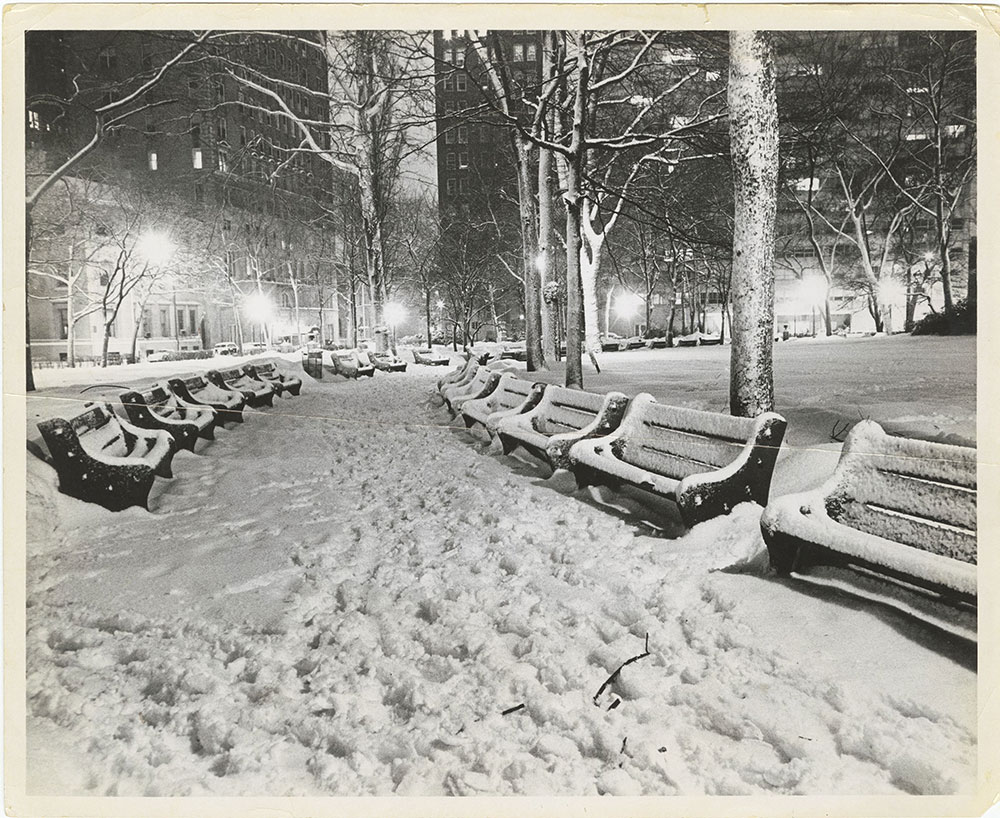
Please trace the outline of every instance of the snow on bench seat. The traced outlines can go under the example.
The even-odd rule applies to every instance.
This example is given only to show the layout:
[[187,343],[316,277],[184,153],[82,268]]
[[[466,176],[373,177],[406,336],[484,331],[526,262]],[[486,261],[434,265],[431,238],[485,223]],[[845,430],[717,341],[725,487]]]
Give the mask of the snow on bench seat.
[[616,429],[621,420],[629,397],[619,392],[600,394],[551,385],[545,390],[536,406],[525,413],[501,418],[496,425],[496,431],[501,441],[504,452],[510,454],[519,444],[541,459],[547,460],[553,469],[569,467],[568,452],[573,443],[586,438],[604,435]]
[[185,378],[172,378],[167,381],[170,390],[184,403],[209,406],[216,411],[218,423],[222,423],[230,421],[243,422],[243,409],[247,402],[242,392],[236,390],[220,387],[208,381],[204,376],[198,375]]
[[121,393],[120,399],[130,421],[136,426],[146,429],[162,429],[171,434],[179,448],[193,451],[198,436],[208,439],[213,438],[216,419],[216,412],[210,407],[185,404],[162,385],[158,385],[141,392],[133,390]]
[[293,396],[299,396],[303,380],[293,375],[289,375],[279,372],[273,360],[266,363],[246,364],[243,371],[250,377],[262,381],[271,385],[279,397],[286,391]]
[[487,397],[466,401],[462,406],[461,413],[467,427],[471,427],[477,422],[485,426],[492,436],[495,432],[497,423],[504,417],[521,413],[533,407],[541,397],[546,385],[517,378],[513,373],[504,373],[499,379],[496,387]]
[[369,365],[381,371],[388,372],[405,372],[408,364],[390,351],[380,352],[366,350],[359,352],[359,358],[363,365]]
[[415,363],[424,365],[441,366],[447,366],[450,362],[449,356],[443,356],[435,352],[431,348],[423,349],[419,349],[415,348],[411,350]]
[[690,525],[726,513],[743,501],[753,501],[763,506],[767,501],[774,464],[785,430],[785,419],[774,413],[765,413],[755,418],[740,418],[722,414],[660,404],[647,392],[633,398],[619,427],[608,435],[576,442],[569,450],[569,459],[579,486],[605,484],[615,488],[627,484],[676,501],[686,524]]
[[360,359],[356,349],[334,350],[331,355],[331,359],[335,373],[350,378],[357,379],[362,376],[373,377],[375,368],[371,363],[365,364]]
[[453,417],[459,412],[466,401],[482,398],[492,393],[500,378],[500,373],[492,371],[485,366],[478,366],[473,377],[465,384],[458,384],[445,388],[442,393],[446,404]]
[[275,392],[275,388],[270,384],[249,376],[243,370],[236,368],[224,370],[209,370],[206,374],[207,379],[220,388],[234,390],[241,393],[251,407],[272,406]]
[[443,391],[444,388],[461,382],[466,383],[474,377],[477,368],[482,362],[479,358],[471,353],[469,353],[467,358],[461,365],[438,380],[437,384],[438,392]]
[[824,485],[813,491],[776,498],[762,514],[761,526],[772,564],[779,573],[806,572],[810,565],[827,564],[864,569],[929,590],[960,604],[975,605],[977,593],[976,470],[976,449],[889,436],[877,423],[862,420],[849,433],[834,473]]
[[68,419],[54,418],[37,424],[52,457],[52,462],[58,474],[60,491],[75,498],[97,503],[114,512],[134,505],[147,506],[149,492],[156,476],[172,477],[171,462],[177,446],[168,431],[141,429],[118,417],[109,404],[87,403],[84,412]]

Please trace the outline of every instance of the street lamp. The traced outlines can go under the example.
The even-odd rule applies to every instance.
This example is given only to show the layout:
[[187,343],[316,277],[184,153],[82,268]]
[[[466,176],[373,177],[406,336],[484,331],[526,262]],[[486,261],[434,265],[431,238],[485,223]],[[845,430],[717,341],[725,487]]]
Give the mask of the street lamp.
[[149,230],[141,235],[137,243],[137,249],[148,265],[155,267],[161,267],[169,261],[176,249],[168,234],[159,230]]
[[893,330],[892,323],[892,310],[894,305],[898,303],[903,303],[905,309],[905,301],[907,293],[906,288],[901,282],[893,278],[880,280],[878,287],[879,300],[886,306],[888,314],[888,325],[887,334],[891,334]]
[[267,334],[265,328],[268,323],[272,318],[274,310],[274,304],[268,295],[262,291],[259,290],[250,294],[244,301],[244,312],[248,320],[252,323],[260,324],[262,332],[266,340]]
[[615,313],[619,318],[627,320],[634,318],[643,302],[643,299],[635,293],[627,291],[618,295],[615,300]]
[[816,336],[816,309],[817,305],[825,303],[828,291],[828,284],[825,277],[818,275],[809,275],[802,278],[799,287],[800,300],[812,311],[812,337]]
[[[383,312],[384,318],[391,331],[391,342],[393,354],[396,354],[396,330],[397,326],[405,317],[406,312],[403,305],[393,302],[389,302],[384,305]],[[428,342],[430,345],[430,338]]]

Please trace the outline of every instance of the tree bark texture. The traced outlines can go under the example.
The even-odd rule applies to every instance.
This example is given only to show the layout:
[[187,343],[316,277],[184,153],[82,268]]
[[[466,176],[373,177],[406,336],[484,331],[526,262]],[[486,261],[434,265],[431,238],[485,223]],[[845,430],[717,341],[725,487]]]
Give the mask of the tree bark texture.
[[774,322],[774,241],[778,163],[778,139],[774,44],[769,34],[757,31],[735,31],[730,33],[730,67],[728,96],[735,204],[732,299],[733,303],[730,390],[730,411],[735,416],[753,417],[774,408],[772,355]]

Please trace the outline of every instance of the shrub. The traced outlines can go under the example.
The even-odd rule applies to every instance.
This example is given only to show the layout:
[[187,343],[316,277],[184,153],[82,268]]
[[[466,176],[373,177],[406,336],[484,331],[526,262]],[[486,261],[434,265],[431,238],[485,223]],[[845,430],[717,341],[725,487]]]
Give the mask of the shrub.
[[977,330],[976,321],[976,302],[970,304],[966,298],[955,303],[950,313],[942,312],[929,314],[916,323],[911,331],[911,335],[949,335],[976,334]]

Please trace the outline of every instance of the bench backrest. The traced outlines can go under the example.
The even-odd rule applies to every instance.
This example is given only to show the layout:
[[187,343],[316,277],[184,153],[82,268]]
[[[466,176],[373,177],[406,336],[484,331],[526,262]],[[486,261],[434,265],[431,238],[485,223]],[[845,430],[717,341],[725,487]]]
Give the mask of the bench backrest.
[[201,376],[193,376],[182,380],[182,382],[188,390],[201,390],[208,386],[209,384],[205,377]]
[[531,395],[534,383],[518,378],[509,372],[501,376],[496,388],[487,399],[486,405],[490,413],[518,407]]
[[645,394],[634,397],[622,425],[620,438],[613,447],[614,454],[625,462],[670,478],[680,480],[691,475],[713,471],[728,465],[738,457],[754,434],[758,422],[752,418],[739,418],[724,414],[672,406],[656,402],[652,395]]
[[253,365],[253,372],[257,375],[272,376],[275,372],[275,366],[273,362],[265,364],[257,364]]
[[603,407],[605,399],[605,395],[551,385],[546,388],[541,400],[536,408],[532,423],[535,430],[547,436],[578,431],[593,422]]
[[122,456],[128,454],[130,441],[126,439],[126,434],[119,423],[117,416],[107,404],[91,403],[85,411],[69,419],[69,425],[84,448],[93,454],[107,454]]
[[834,476],[825,488],[827,513],[833,519],[852,528],[920,549],[972,563],[977,561],[976,528],[977,477],[975,448],[942,444],[890,436],[877,423],[863,420],[856,425],[847,438]]
[[246,377],[246,373],[236,367],[231,369],[223,370],[216,370],[224,381],[234,381]]
[[110,414],[104,405],[99,404],[89,404],[90,408],[68,420],[73,430],[78,436],[94,430],[100,429],[109,423],[112,419]]
[[475,375],[468,385],[462,389],[462,393],[485,387],[489,382],[491,377],[494,373],[485,366],[480,366],[477,370]]
[[154,406],[163,404],[167,402],[169,397],[166,391],[161,385],[157,384],[146,392],[141,393],[142,397],[148,406]]

